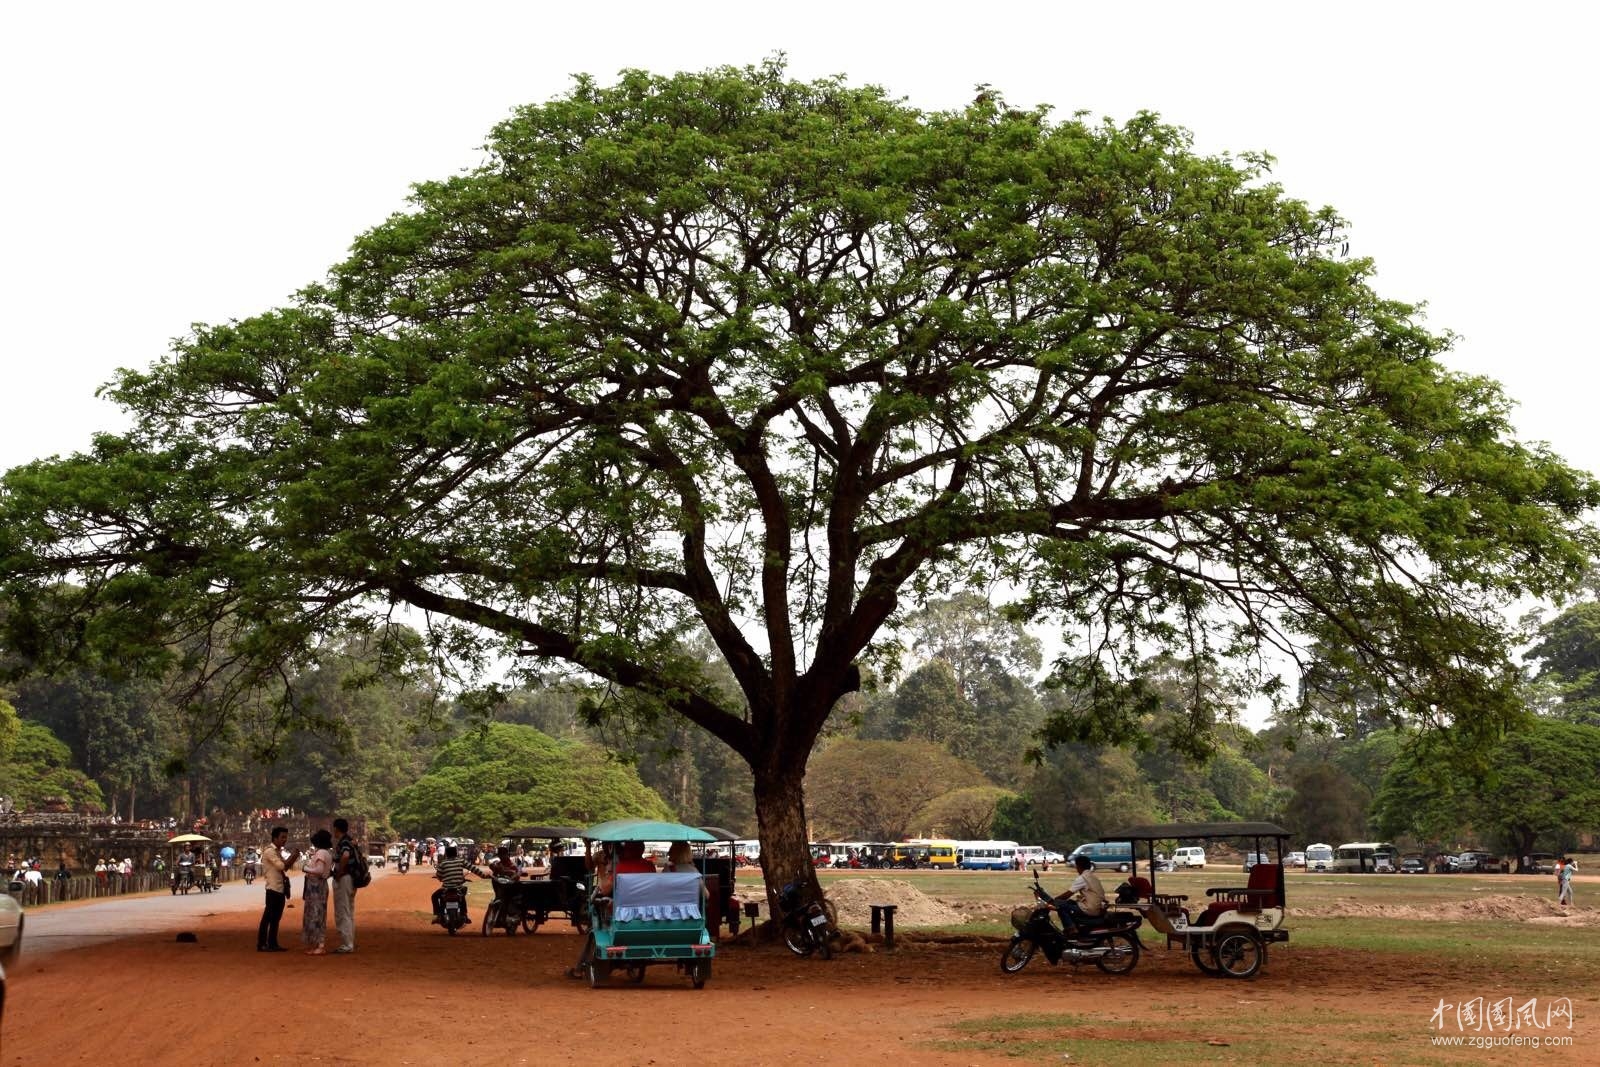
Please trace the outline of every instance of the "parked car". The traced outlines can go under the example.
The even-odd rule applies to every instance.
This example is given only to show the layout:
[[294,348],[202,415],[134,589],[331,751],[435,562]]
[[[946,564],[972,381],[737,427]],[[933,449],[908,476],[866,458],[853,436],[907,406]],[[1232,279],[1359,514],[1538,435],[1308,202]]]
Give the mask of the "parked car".
[[1400,860],[1398,871],[1402,874],[1427,874],[1427,865],[1423,857],[1416,855],[1407,855]]
[[1176,867],[1202,869],[1206,866],[1206,854],[1204,848],[1199,846],[1188,846],[1176,848],[1172,859]]
[[1306,854],[1302,851],[1295,851],[1288,854],[1285,860],[1286,867],[1293,868],[1306,868]]
[[1475,850],[1470,850],[1460,854],[1457,858],[1458,862],[1458,872],[1463,873],[1495,873],[1499,871],[1501,862],[1499,857],[1491,853]]
[[1266,853],[1247,852],[1244,857],[1242,868],[1244,872],[1248,873],[1254,866],[1271,862],[1270,856]]
[[23,931],[25,920],[22,905],[8,893],[0,895],[0,962],[10,962],[21,952]]
[[1064,854],[1054,851],[1046,850],[1043,857],[1045,863],[1052,864],[1059,864],[1065,862],[1066,858]]
[[1554,874],[1556,855],[1549,853],[1531,853],[1528,858],[1529,863],[1525,873],[1544,874]]

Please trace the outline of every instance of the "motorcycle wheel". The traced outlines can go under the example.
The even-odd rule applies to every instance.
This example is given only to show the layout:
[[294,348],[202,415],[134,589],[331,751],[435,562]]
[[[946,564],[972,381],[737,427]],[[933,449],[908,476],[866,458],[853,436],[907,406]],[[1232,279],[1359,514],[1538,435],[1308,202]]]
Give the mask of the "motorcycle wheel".
[[642,984],[645,977],[646,967],[642,964],[629,964],[626,968],[627,979],[634,984]]
[[1118,975],[1130,973],[1139,961],[1139,943],[1135,937],[1127,933],[1116,933],[1107,936],[1105,940],[1108,951],[1106,955],[1098,957],[1095,964],[1105,973]]
[[795,925],[791,922],[786,922],[783,931],[784,942],[791,952],[798,956],[803,957],[809,956],[815,949],[815,943],[808,935],[808,931]]
[[831,940],[831,931],[816,935],[817,939],[817,951],[823,960],[831,960],[833,952]]
[[610,975],[609,965],[591,961],[587,965],[587,978],[591,988],[597,988],[606,983]]
[[1259,935],[1252,930],[1239,930],[1225,934],[1218,942],[1213,954],[1213,958],[1220,974],[1225,977],[1240,979],[1252,978],[1260,970],[1265,961],[1266,947]]
[[492,901],[486,906],[482,922],[482,936],[487,937],[495,926],[499,925],[500,908],[498,901]]
[[1003,954],[1000,961],[1000,967],[1003,973],[1011,974],[1019,972],[1030,962],[1037,948],[1035,942],[1025,938],[1018,937],[1013,939]]
[[702,989],[710,976],[711,964],[710,960],[704,960],[694,963],[691,972],[691,980],[694,989]]
[[524,932],[528,934],[532,934],[536,933],[541,923],[541,918],[535,913],[525,913],[521,921],[521,925]]
[[447,920],[446,925],[447,933],[452,937],[456,936],[458,925],[456,922]]

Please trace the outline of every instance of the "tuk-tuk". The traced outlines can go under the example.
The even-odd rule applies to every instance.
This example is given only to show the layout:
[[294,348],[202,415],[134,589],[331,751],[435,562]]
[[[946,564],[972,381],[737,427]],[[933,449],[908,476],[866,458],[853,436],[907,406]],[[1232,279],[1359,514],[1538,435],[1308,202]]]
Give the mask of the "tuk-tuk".
[[[196,863],[179,863],[182,856],[175,854],[172,859],[170,888],[173,895],[182,894],[186,895],[194,888],[204,893],[214,891],[217,887],[208,866],[203,862],[204,854],[196,858]],[[211,844],[213,839],[196,833],[187,833],[168,839],[166,846],[173,847],[194,844]]]
[[[544,876],[523,880],[518,885],[525,917],[522,928],[532,934],[555,913],[564,914],[579,933],[586,933],[589,923],[587,889],[590,880],[586,860],[582,854],[566,855],[552,848]],[[518,841],[547,841],[553,846],[568,839],[581,838],[584,831],[576,826],[540,826],[521,827],[506,834],[506,839]]]
[[726,855],[714,855],[705,847],[696,847],[696,865],[705,877],[707,890],[707,926],[714,938],[721,927],[725,923],[730,934],[736,936],[739,932],[742,921],[741,907],[736,895],[736,863],[732,843],[741,839],[732,831],[713,826],[701,826],[701,830],[727,846]]
[[[707,925],[705,877],[697,871],[642,873],[597,871],[589,902],[590,929],[577,969],[595,988],[605,983],[614,969],[622,968],[633,982],[642,983],[647,966],[668,963],[689,976],[695,989],[702,988],[709,977],[716,944]],[[662,842],[712,843],[716,838],[701,829],[680,824],[627,818],[599,824],[582,832],[587,848],[608,844],[619,856],[626,845]]]
[[[1208,822],[1146,825],[1111,831],[1101,837],[1104,842],[1133,842],[1133,859],[1127,884],[1129,900],[1118,899],[1118,905],[1140,910],[1148,923],[1189,954],[1196,967],[1209,976],[1252,978],[1265,966],[1268,944],[1287,942],[1284,866],[1285,843],[1291,834],[1281,827],[1265,822]],[[1252,843],[1253,855],[1259,859],[1250,866],[1246,885],[1208,888],[1209,903],[1192,915],[1185,895],[1164,895],[1156,892],[1156,843],[1164,841],[1205,841],[1239,839]],[[1148,880],[1139,876],[1139,844],[1144,843],[1151,868]],[[1276,843],[1275,862],[1267,862],[1263,841]]]

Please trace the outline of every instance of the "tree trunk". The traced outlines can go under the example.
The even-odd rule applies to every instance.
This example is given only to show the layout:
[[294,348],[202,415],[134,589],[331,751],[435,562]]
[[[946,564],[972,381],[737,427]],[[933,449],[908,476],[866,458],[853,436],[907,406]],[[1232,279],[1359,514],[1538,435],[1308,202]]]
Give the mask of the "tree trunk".
[[809,887],[809,892],[820,900],[821,892],[809,849],[803,794],[804,760],[789,761],[800,765],[774,766],[785,762],[773,758],[766,767],[753,767],[755,802],[761,845],[760,861],[767,893],[769,914],[775,918],[780,914],[777,904],[778,893],[787,884],[797,881]]

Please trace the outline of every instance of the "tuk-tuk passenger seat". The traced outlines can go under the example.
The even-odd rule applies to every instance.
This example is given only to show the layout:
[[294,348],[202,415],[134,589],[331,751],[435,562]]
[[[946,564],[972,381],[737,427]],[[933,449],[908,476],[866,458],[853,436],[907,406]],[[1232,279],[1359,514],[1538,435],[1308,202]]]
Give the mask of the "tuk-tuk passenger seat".
[[1247,887],[1223,887],[1207,889],[1205,894],[1215,898],[1201,915],[1198,925],[1205,926],[1213,925],[1217,917],[1226,911],[1235,910],[1247,913],[1259,912],[1266,907],[1284,907],[1284,895],[1281,868],[1279,864],[1258,863],[1250,870]]
[[701,876],[695,872],[650,874],[618,874],[614,882],[611,905],[611,930],[614,944],[619,946],[682,943],[687,933],[705,933],[703,902],[704,883]]

